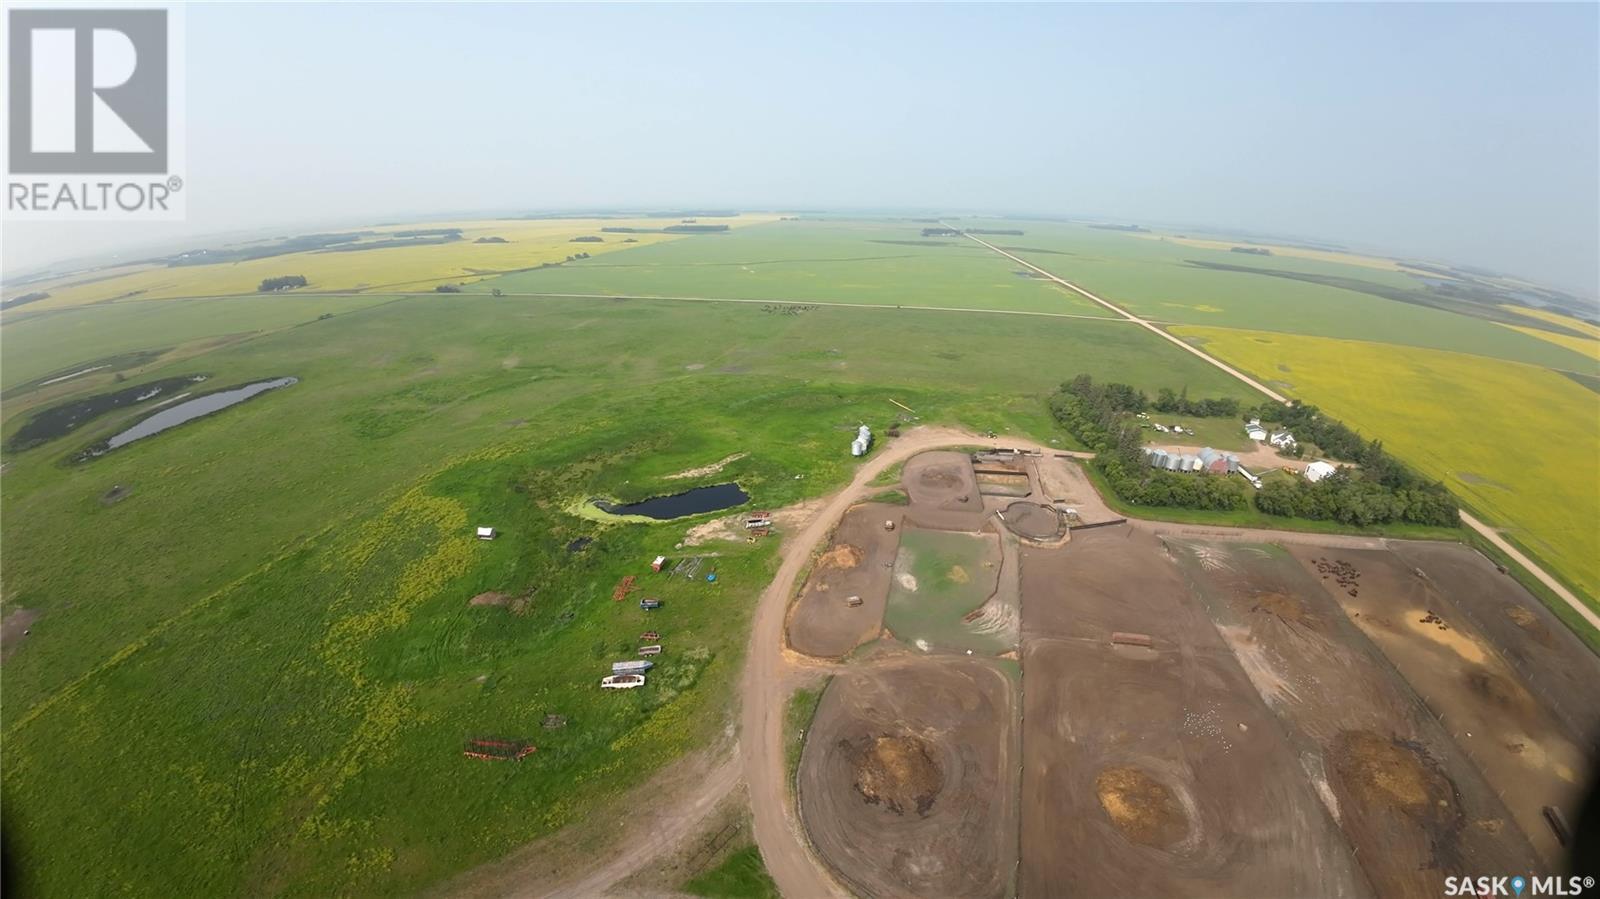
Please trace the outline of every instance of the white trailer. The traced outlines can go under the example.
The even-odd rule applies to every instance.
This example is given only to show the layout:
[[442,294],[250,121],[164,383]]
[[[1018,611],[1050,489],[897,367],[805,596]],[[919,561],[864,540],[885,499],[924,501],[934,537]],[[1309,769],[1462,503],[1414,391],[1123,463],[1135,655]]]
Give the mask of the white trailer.
[[641,674],[622,674],[604,677],[600,684],[603,689],[629,689],[643,686],[646,682],[645,676]]

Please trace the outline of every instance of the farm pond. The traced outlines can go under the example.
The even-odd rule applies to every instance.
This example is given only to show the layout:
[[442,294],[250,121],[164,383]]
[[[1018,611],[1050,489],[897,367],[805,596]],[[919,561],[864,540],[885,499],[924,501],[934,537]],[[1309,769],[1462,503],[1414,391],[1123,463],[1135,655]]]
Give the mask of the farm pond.
[[133,442],[146,438],[246,401],[266,392],[295,384],[300,379],[293,377],[280,377],[220,390],[199,396],[147,416],[107,439],[88,447],[76,457],[77,461],[86,461]]
[[685,492],[671,495],[654,497],[634,503],[622,504],[599,499],[592,500],[593,505],[605,512],[616,515],[637,515],[659,520],[665,520],[731,508],[747,502],[750,497],[735,483],[726,483],[696,488]]

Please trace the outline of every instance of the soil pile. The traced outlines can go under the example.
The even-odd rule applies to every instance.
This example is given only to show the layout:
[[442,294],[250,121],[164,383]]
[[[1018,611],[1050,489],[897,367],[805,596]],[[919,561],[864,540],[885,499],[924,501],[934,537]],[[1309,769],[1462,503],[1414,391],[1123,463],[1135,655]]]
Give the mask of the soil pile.
[[817,564],[819,568],[832,568],[842,570],[852,569],[859,565],[864,557],[862,550],[855,546],[849,544],[841,543],[821,555]]
[[914,736],[884,736],[866,739],[856,746],[843,741],[840,748],[850,755],[856,774],[854,786],[868,804],[879,804],[902,816],[908,808],[914,808],[919,815],[927,816],[944,784],[943,773],[923,742]]
[[1459,829],[1461,816],[1454,785],[1420,746],[1411,742],[1382,737],[1369,731],[1349,731],[1340,735],[1334,746],[1332,757],[1334,770],[1347,791],[1366,806],[1399,812],[1423,827],[1429,835],[1436,851],[1447,842],[1448,834]]
[[1181,806],[1169,788],[1139,768],[1130,765],[1104,769],[1096,778],[1095,785],[1099,802],[1118,831],[1131,841],[1158,848],[1169,848],[1183,839],[1188,833],[1188,823]]

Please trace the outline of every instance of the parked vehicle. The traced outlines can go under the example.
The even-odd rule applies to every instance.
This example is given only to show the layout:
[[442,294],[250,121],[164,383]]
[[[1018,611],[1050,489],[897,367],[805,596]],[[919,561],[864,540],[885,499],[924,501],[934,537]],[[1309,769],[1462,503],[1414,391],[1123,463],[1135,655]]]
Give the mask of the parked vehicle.
[[640,602],[640,608],[644,610],[652,610],[660,608],[662,604],[660,599],[642,599]]
[[658,644],[643,646],[638,649],[638,654],[642,656],[648,656],[659,655],[662,651],[662,646]]
[[618,674],[603,678],[600,685],[604,689],[629,689],[642,686],[647,682],[643,674]]
[[653,662],[646,660],[632,660],[612,663],[613,674],[637,673],[643,673],[653,668]]

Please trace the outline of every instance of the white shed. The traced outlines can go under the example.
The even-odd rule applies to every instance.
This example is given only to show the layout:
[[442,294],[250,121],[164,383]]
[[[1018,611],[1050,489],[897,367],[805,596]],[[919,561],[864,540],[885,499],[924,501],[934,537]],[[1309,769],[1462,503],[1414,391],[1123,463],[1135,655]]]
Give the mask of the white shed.
[[479,540],[493,540],[497,535],[497,531],[492,527],[480,526],[476,528],[476,535]]
[[1311,482],[1316,482],[1336,473],[1337,468],[1328,462],[1319,460],[1314,462],[1307,466],[1304,472],[1305,478]]

